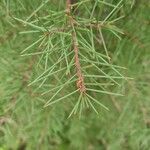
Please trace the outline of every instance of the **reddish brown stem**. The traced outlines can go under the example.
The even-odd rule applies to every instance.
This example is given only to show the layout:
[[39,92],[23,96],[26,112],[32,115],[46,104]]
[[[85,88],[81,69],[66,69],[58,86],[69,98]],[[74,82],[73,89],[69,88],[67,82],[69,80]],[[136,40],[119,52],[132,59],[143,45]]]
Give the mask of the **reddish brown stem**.
[[73,17],[71,15],[71,7],[72,1],[70,0],[66,0],[66,14],[67,14],[69,19],[69,23],[73,30],[72,33],[72,39],[73,47],[75,55],[75,63],[77,74],[78,79],[77,82],[77,88],[81,91],[79,92],[84,93],[86,92],[86,88],[84,82],[84,78],[82,74],[80,63],[79,59],[79,55],[78,52],[79,54],[79,49],[78,44],[77,37],[74,27],[74,22],[75,24]]

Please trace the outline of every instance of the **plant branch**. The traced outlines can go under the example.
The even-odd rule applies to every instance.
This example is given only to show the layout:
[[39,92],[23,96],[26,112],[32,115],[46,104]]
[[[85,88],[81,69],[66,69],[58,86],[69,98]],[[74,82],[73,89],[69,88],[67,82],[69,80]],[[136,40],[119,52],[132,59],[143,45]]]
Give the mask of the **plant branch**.
[[86,91],[85,83],[84,82],[84,78],[82,74],[80,63],[79,58],[79,53],[78,55],[79,51],[77,36],[75,30],[75,22],[71,14],[71,5],[73,1],[71,0],[66,0],[66,13],[68,16],[69,20],[69,24],[72,28],[73,29],[72,34],[72,39],[73,47],[75,55],[75,63],[77,74],[78,79],[77,82],[77,87],[80,91],[81,93],[85,93]]

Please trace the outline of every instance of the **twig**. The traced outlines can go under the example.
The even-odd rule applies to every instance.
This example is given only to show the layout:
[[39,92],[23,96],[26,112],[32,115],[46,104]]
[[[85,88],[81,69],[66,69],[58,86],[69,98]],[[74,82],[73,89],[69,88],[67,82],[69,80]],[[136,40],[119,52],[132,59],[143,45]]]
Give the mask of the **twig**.
[[78,52],[79,54],[78,42],[76,33],[74,27],[75,27],[74,23],[75,24],[73,17],[71,15],[71,7],[72,1],[70,0],[66,0],[66,14],[67,14],[69,19],[69,23],[73,30],[72,33],[72,37],[73,47],[75,55],[75,63],[77,74],[78,79],[77,82],[77,88],[81,91],[79,92],[84,93],[86,92],[86,88],[84,82],[84,77],[83,77],[80,64],[79,57]]

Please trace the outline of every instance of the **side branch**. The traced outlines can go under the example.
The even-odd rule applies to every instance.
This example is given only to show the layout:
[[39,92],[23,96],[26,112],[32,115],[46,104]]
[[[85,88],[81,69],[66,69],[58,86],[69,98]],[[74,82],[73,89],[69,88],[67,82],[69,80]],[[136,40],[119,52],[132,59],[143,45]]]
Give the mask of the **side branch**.
[[79,58],[79,53],[78,55],[79,51],[78,42],[76,33],[74,27],[75,29],[74,25],[75,27],[74,23],[75,24],[73,17],[71,15],[71,8],[72,0],[66,0],[66,13],[68,16],[69,20],[69,24],[72,28],[73,29],[72,34],[72,39],[73,47],[75,55],[75,63],[77,74],[78,79],[77,82],[77,88],[81,91],[79,92],[84,93],[86,92],[86,88],[84,82],[84,78],[82,74],[80,63]]

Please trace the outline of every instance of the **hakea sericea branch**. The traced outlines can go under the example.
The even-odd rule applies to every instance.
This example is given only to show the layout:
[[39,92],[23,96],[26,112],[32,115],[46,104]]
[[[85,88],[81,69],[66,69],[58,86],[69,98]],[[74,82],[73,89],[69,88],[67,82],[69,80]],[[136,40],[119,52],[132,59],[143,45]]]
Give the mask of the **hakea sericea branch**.
[[72,34],[72,39],[73,47],[75,55],[75,59],[76,73],[78,78],[77,83],[77,88],[81,91],[79,92],[84,93],[86,92],[86,88],[84,82],[84,78],[82,74],[80,63],[79,58],[79,53],[78,55],[79,51],[78,42],[76,33],[74,27],[75,22],[71,14],[71,8],[72,0],[66,0],[66,13],[68,16],[69,21],[68,19],[69,24],[72,28],[73,29]]

